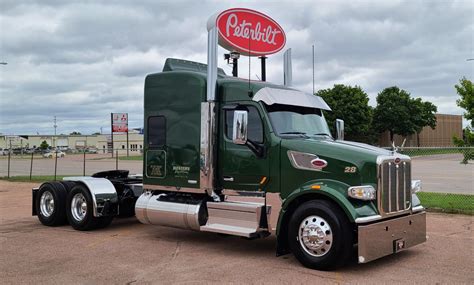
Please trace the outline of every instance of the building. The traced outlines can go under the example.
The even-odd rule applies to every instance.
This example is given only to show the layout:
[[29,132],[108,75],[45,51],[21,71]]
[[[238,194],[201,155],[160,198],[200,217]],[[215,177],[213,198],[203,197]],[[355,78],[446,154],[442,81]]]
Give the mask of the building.
[[[111,153],[112,148],[122,155],[127,154],[127,134],[114,134],[113,140],[111,134],[98,134],[96,135],[22,135],[18,136],[8,135],[0,135],[0,148],[38,148],[44,140],[50,146],[54,148],[56,147],[64,149],[79,150],[94,148],[96,148],[99,153]],[[136,155],[140,153],[143,148],[143,134],[138,131],[130,131],[128,138],[129,155]]]
[[[424,127],[419,136],[419,142],[416,134],[410,135],[406,137],[405,147],[453,147],[452,137],[456,136],[461,139],[463,135],[462,124],[462,115],[436,114],[437,124],[436,128],[434,130],[429,127]],[[390,135],[388,131],[380,135],[379,144],[380,146],[385,147],[391,146]],[[398,135],[394,135],[395,146],[401,146],[405,138]]]
[[[100,135],[96,145],[99,153],[106,153],[109,149],[113,148],[119,155],[127,154],[127,138],[126,134],[114,134],[113,137],[109,134],[110,135]],[[134,156],[142,153],[143,149],[143,133],[135,132],[130,132],[128,138],[128,143],[129,155]]]

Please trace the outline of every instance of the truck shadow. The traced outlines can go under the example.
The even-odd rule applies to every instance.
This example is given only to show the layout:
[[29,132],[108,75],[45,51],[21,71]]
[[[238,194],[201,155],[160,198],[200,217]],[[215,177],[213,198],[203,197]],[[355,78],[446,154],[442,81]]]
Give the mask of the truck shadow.
[[[305,270],[314,271],[302,267],[292,254],[276,257],[276,236],[271,236],[260,239],[249,239],[241,237],[205,232],[199,232],[188,230],[159,226],[153,226],[141,224],[135,217],[117,219],[107,228],[100,231],[113,233],[122,230],[136,230],[135,234],[140,236],[151,243],[157,240],[192,244],[198,247],[205,248],[211,252],[219,253],[229,257],[246,257],[251,259],[258,258],[275,258],[283,267],[288,266],[288,270],[296,267]],[[389,268],[397,264],[399,265],[421,253],[417,248],[414,248],[381,258],[365,264],[358,264],[357,259],[357,250],[353,251],[352,257],[345,266],[332,272],[349,273],[355,273],[359,274],[385,268]]]

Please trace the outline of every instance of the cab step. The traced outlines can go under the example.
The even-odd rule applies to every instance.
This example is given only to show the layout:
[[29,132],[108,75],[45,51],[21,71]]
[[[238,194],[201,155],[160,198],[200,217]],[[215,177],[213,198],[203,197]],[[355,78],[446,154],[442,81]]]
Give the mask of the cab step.
[[267,212],[263,203],[233,202],[207,202],[208,216],[208,220],[206,225],[200,227],[201,231],[220,233],[245,237],[251,238],[266,234],[267,230],[261,228],[262,214]]

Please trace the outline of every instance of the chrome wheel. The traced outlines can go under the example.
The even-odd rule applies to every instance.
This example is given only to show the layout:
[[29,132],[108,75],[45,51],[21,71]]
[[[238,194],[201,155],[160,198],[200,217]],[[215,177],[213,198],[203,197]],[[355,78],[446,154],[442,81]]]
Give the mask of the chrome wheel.
[[46,191],[41,195],[40,202],[40,210],[42,215],[47,218],[51,216],[53,214],[54,210],[54,199],[52,193],[48,191]]
[[319,257],[323,256],[328,253],[332,246],[333,240],[333,234],[330,226],[327,221],[322,218],[318,216],[313,215],[306,218],[300,223],[298,236],[299,242],[304,251],[310,255],[315,257]]
[[71,202],[71,213],[73,217],[76,221],[81,222],[85,217],[87,213],[87,202],[83,194],[82,193],[79,193],[75,194]]

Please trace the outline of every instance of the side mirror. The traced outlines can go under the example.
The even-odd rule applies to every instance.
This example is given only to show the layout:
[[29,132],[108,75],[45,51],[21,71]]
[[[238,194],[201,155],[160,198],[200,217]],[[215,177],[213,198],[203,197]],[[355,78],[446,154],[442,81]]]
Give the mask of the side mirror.
[[344,140],[344,121],[340,119],[336,119],[336,123],[335,121],[336,127],[336,139],[339,140]]
[[247,137],[248,115],[248,111],[244,110],[236,110],[235,112],[234,110],[233,126],[232,137],[233,143],[241,145],[243,145],[247,143]]

